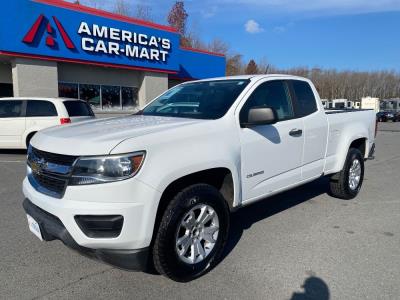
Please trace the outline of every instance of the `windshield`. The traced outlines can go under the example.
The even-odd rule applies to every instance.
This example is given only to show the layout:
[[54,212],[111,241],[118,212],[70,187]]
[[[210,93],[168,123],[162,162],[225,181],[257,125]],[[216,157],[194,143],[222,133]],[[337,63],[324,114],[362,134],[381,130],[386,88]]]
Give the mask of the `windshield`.
[[217,81],[207,81],[188,83],[174,87],[145,107],[141,113],[144,115],[167,116],[188,118],[209,119],[217,119],[222,117],[226,113],[249,82],[249,80],[219,80]]

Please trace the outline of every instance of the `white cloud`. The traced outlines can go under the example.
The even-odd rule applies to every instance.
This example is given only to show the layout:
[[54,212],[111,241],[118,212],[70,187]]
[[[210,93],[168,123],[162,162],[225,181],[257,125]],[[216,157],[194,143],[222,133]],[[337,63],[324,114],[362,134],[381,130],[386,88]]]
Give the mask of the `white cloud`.
[[273,32],[278,33],[282,33],[286,32],[287,28],[284,26],[277,26],[273,28]]
[[292,22],[290,22],[284,25],[276,26],[271,30],[275,33],[278,34],[284,33],[289,30],[290,27],[294,26],[294,23]]
[[255,20],[251,19],[244,24],[245,30],[249,33],[254,34],[259,33],[264,31],[264,30]]
[[201,10],[201,15],[205,18],[211,18],[215,16],[217,12],[217,6],[211,6],[210,8],[206,10],[206,9]]

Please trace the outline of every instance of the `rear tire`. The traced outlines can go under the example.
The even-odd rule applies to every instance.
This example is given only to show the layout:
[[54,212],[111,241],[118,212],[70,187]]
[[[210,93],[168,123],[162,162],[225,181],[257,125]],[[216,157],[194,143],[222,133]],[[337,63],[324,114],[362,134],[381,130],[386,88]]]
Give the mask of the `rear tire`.
[[346,200],[355,198],[358,194],[361,188],[363,182],[364,176],[364,159],[361,152],[357,149],[353,148],[350,148],[342,171],[333,175],[330,180],[330,192],[332,196],[342,199],[346,199]]
[[[163,216],[154,242],[153,251],[153,255],[154,267],[159,273],[176,281],[181,282],[186,282],[201,276],[213,268],[220,260],[227,240],[229,229],[229,222],[230,218],[228,205],[222,195],[215,187],[205,184],[195,184],[186,188],[175,196],[166,209]],[[201,215],[208,217],[201,227]],[[201,213],[205,211],[207,215]],[[211,243],[207,242],[211,239]]]

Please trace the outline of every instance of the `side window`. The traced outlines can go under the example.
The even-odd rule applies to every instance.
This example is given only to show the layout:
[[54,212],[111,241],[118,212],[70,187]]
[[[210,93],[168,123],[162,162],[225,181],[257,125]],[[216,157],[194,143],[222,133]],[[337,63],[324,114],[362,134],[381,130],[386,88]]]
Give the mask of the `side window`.
[[12,101],[7,101],[3,100],[5,101],[0,101],[0,118],[10,118],[21,117],[22,107],[22,101],[16,101],[18,100]]
[[54,104],[48,101],[40,100],[29,100],[27,104],[26,115],[26,117],[49,117],[56,116],[58,115],[55,107]]
[[296,96],[298,108],[299,115],[302,116],[306,116],[313,113],[313,112],[317,111],[316,99],[315,98],[314,94],[310,86],[307,82],[304,81],[292,80],[292,84],[294,92]]
[[251,108],[258,107],[267,107],[275,109],[277,116],[280,121],[293,118],[294,114],[293,108],[288,86],[286,82],[281,80],[274,81],[268,81],[262,84],[255,89],[246,102],[242,109],[240,113],[240,118],[241,122],[248,122],[248,113]]

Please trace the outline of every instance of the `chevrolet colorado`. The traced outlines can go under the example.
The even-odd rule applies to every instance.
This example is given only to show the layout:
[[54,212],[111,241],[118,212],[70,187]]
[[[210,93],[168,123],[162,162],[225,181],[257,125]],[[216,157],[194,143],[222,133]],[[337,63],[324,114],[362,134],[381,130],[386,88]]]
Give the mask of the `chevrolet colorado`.
[[228,237],[230,212],[241,207],[324,176],[330,176],[330,194],[343,199],[353,199],[359,192],[363,182],[365,160],[373,156],[376,124],[374,112],[365,110],[325,111],[314,85],[308,80],[300,77],[284,75],[259,75],[210,79],[184,83],[172,88],[151,102],[135,115],[91,121],[43,130],[34,135],[28,150],[27,175],[23,183],[24,205],[30,230],[42,240],[60,240],[66,245],[84,254],[121,268],[131,270],[146,270],[150,264],[160,273],[177,281],[188,281],[202,275],[218,263]]

